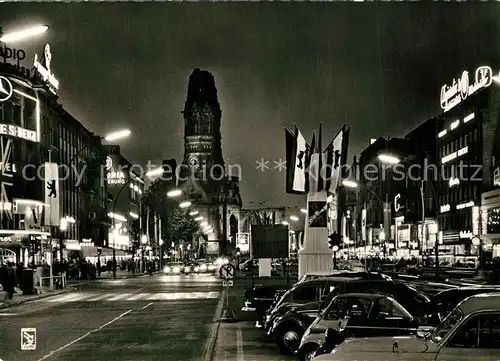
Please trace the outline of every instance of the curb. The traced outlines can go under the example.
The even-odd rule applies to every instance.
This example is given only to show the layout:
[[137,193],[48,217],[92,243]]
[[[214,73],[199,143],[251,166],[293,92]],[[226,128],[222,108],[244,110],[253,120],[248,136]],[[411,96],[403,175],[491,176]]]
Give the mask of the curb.
[[204,361],[214,361],[215,352],[220,325],[221,324],[220,320],[223,314],[226,295],[226,290],[221,291],[221,298],[220,298],[217,306],[215,315],[214,320],[214,324],[211,331],[205,350]]
[[73,287],[69,287],[64,290],[55,292],[48,293],[44,293],[40,294],[28,299],[20,300],[9,303],[0,304],[0,309],[10,308],[11,307],[16,306],[33,301],[39,300],[45,298],[72,292],[76,291],[77,289]]

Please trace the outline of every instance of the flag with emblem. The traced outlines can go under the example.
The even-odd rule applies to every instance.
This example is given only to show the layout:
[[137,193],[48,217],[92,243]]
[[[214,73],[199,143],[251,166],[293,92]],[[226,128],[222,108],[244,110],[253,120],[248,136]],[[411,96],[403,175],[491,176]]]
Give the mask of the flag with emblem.
[[304,194],[306,191],[306,167],[307,143],[304,137],[297,127],[295,125],[295,132],[293,133],[286,129],[285,130],[286,154],[286,192],[290,194]]
[[325,189],[330,193],[334,193],[337,189],[343,176],[341,173],[343,166],[346,164],[349,129],[344,125],[332,141],[328,146],[324,153],[326,160],[326,164],[323,169],[322,174],[325,180]]

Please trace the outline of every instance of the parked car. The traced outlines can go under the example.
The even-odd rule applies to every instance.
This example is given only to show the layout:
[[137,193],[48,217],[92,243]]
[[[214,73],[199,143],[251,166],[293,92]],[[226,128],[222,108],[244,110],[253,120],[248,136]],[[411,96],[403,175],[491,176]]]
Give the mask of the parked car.
[[437,361],[460,360],[474,360],[495,361],[500,359],[500,340],[498,336],[500,332],[500,293],[477,294],[467,298],[458,304],[456,308],[435,328],[430,332],[427,326],[418,328],[416,336],[405,337],[397,336],[348,339],[334,349],[332,353],[316,356],[313,361],[342,361],[371,360],[375,354],[377,360],[397,361],[404,360],[410,361],[433,360]]
[[304,305],[289,308],[287,313],[275,316],[271,316],[266,326],[269,326],[268,335],[275,339],[282,353],[293,353],[298,346],[296,341],[290,340],[302,335],[309,326],[322,310],[331,303],[333,299],[339,295],[353,293],[374,294],[390,296],[394,298],[408,310],[418,320],[427,313],[431,303],[431,301],[427,296],[403,282],[380,280],[353,280],[341,283],[332,288],[327,296]]
[[462,287],[443,291],[439,293],[432,298],[432,302],[430,312],[426,314],[423,323],[432,326],[436,326],[443,321],[446,316],[464,299],[471,296],[484,293],[496,293],[500,292],[500,287],[488,286],[487,287],[481,286],[475,286],[471,287]]
[[[348,282],[356,280],[391,280],[391,278],[383,274],[370,272],[363,272],[344,271],[326,275],[305,274],[294,286],[304,283],[305,281],[323,278],[341,278],[345,281]],[[272,319],[279,315],[284,314],[294,307],[299,307],[305,303],[312,303],[324,301],[324,299],[313,299],[306,302],[297,303],[291,302],[283,302],[279,305],[280,298],[275,296],[276,300],[267,310],[264,321],[264,328],[268,331],[267,323],[269,327],[272,323]]]
[[[370,337],[384,335],[405,335],[416,334],[419,323],[404,307],[393,298],[385,295],[348,293],[336,296],[331,302],[316,318],[303,335],[297,354],[300,361],[310,360],[316,355],[330,352],[346,338],[353,337]],[[326,333],[329,329],[328,339]]]

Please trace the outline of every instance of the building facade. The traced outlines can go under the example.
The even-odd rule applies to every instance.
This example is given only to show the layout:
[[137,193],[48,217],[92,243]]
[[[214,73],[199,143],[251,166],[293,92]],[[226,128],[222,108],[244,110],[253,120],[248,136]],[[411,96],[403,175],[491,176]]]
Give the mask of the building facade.
[[242,202],[239,190],[239,177],[228,174],[222,154],[221,118],[222,113],[218,100],[214,77],[210,72],[195,69],[189,79],[187,98],[183,112],[185,127],[185,136],[184,157],[180,168],[178,181],[186,196],[192,203],[192,209],[198,210],[206,223],[212,230],[206,236],[206,250],[207,254],[231,253],[235,251],[237,234],[241,232],[241,210]]
[[105,153],[99,137],[89,131],[58,103],[57,90],[59,83],[50,67],[50,46],[44,47],[44,56],[39,60],[35,56],[34,71],[6,62],[0,63],[0,140],[2,156],[1,168],[0,231],[0,257],[27,264],[55,258],[68,258],[73,251],[80,251],[83,243],[106,244],[109,222],[107,214],[106,185],[102,180],[101,173],[105,160]]
[[[494,171],[500,155],[500,148],[498,144],[500,138],[499,119],[499,91],[497,86],[493,85],[493,75],[490,67],[480,67],[470,75],[466,70],[462,74],[457,88],[457,80],[453,80],[450,85],[444,85],[441,94],[441,104],[443,111],[440,121],[437,139],[439,152],[439,163],[442,175],[439,185],[439,214],[438,219],[441,241],[452,259],[460,258],[463,263],[474,263],[478,259],[479,249],[472,241],[488,229],[486,222],[483,226],[481,211],[482,194],[495,188]],[[487,218],[488,205],[484,204]]]
[[120,152],[120,146],[112,145],[114,146],[107,146],[106,169],[106,180],[109,202],[108,215],[111,220],[111,226],[109,230],[108,241],[108,246],[125,252],[119,252],[120,255],[133,254],[138,248],[140,239],[139,226],[139,216],[141,213],[141,206],[144,189],[144,182],[140,175],[134,170],[133,164],[124,157]]

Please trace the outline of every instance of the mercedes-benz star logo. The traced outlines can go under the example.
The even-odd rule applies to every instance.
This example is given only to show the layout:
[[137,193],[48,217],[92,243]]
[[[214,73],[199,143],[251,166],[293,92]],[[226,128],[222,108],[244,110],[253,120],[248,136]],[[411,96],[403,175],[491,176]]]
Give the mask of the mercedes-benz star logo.
[[107,156],[109,157],[106,157],[106,169],[109,170],[112,168],[113,163],[111,157]]
[[0,76],[0,102],[8,100],[12,95],[13,91],[13,88],[11,82],[5,77],[4,76]]

